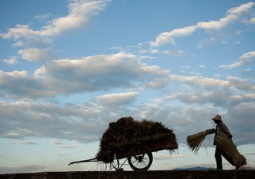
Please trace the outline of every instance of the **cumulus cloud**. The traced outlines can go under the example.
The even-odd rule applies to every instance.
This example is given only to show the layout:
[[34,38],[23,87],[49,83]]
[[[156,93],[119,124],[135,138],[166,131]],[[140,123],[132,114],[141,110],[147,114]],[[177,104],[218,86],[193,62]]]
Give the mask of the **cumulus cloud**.
[[106,5],[109,0],[101,0],[97,1],[87,0],[81,0],[77,1],[77,0],[72,2],[68,5],[69,9],[69,14],[66,16],[58,18],[53,20],[50,25],[46,26],[44,26],[40,32],[41,35],[46,36],[51,36],[59,34],[65,31],[78,28],[89,22],[89,20],[92,16],[97,14],[104,9]]
[[205,29],[212,29],[212,30],[216,29],[220,29],[224,27],[230,23],[239,19],[241,15],[249,10],[254,4],[253,2],[249,2],[249,3],[238,6],[240,7],[231,8],[231,9],[227,11],[227,13],[225,17],[218,20],[218,21],[200,22],[197,25],[198,28]]
[[[95,1],[91,0],[72,0],[68,5],[68,14],[65,16],[56,18],[51,20],[46,23],[47,25],[43,26],[38,30],[33,30],[30,25],[24,24],[17,24],[14,28],[9,28],[6,33],[1,33],[0,36],[5,39],[13,39],[15,42],[12,47],[25,47],[24,49],[17,51],[22,57],[23,59],[36,62],[50,58],[49,48],[45,49],[41,49],[41,46],[47,44],[47,45],[51,44],[52,38],[65,32],[71,30],[83,27],[87,25],[92,17],[96,15],[104,9],[110,0],[99,0]],[[49,14],[44,14],[46,15],[36,16],[36,19],[42,20],[47,18],[48,20]]]
[[51,51],[52,50],[48,48],[44,49],[34,48],[28,48],[30,49],[19,50],[18,53],[23,56],[21,57],[26,60],[35,62],[39,62],[46,59],[49,60],[52,58]]
[[12,65],[16,64],[18,62],[16,58],[17,57],[12,56],[7,59],[4,59],[3,62],[7,64]]
[[18,71],[8,72],[0,71],[0,83],[1,91],[4,92],[5,90],[6,94],[11,95],[8,97],[12,97],[18,96],[22,98],[26,98],[27,96],[34,97],[39,95],[40,96],[46,96],[50,95],[51,92],[49,91],[44,91],[45,88],[40,81],[35,78],[28,75],[26,71]]
[[[151,96],[151,102],[144,102],[137,104],[135,99],[144,94],[135,91],[119,93],[115,93],[105,94],[98,96],[92,101],[79,104],[63,104],[31,102],[27,101],[8,102],[0,101],[1,127],[0,137],[6,138],[23,139],[27,137],[47,137],[56,139],[55,144],[60,144],[57,139],[75,140],[81,142],[91,142],[99,139],[109,123],[118,119],[123,116],[132,116],[139,120],[145,118],[151,120],[160,121],[168,127],[174,129],[180,143],[185,142],[186,136],[201,130],[201,124],[204,129],[214,127],[209,119],[220,111],[224,111],[223,116],[235,136],[235,141],[239,144],[249,143],[252,138],[250,135],[255,135],[252,128],[247,129],[246,139],[237,133],[241,131],[239,124],[243,122],[237,119],[241,118],[248,118],[244,115],[253,116],[255,87],[249,82],[236,77],[230,77],[225,80],[218,80],[210,78],[170,75],[169,82],[175,82],[176,89],[170,91],[168,96],[165,96],[160,99],[155,99]],[[249,120],[249,126],[255,126],[254,120]],[[86,130],[86,135],[83,134]],[[238,115],[234,115],[238,112]]]
[[[74,108],[70,108],[70,106],[60,107],[53,104],[44,104],[29,102],[21,101],[11,103],[1,102],[0,105],[1,107],[0,112],[2,117],[1,124],[1,128],[0,137],[5,138],[23,139],[26,137],[46,137],[58,139],[62,139],[65,138],[70,140],[87,141],[95,140],[95,136],[97,136],[98,129],[97,125],[98,121],[96,119],[90,122],[85,120],[84,119],[93,113],[96,118],[97,112],[92,108],[89,112],[77,106],[80,109],[75,109],[75,105],[73,106]],[[89,134],[84,138],[83,132],[85,129]],[[90,107],[84,104],[83,108]],[[9,121],[10,117],[12,122]]]
[[187,36],[191,34],[196,30],[196,26],[185,26],[187,27],[176,29],[175,29],[172,31],[168,32],[164,32],[157,36],[156,41],[150,43],[151,46],[154,47],[169,43],[175,45],[175,41],[174,38],[178,37]]
[[239,61],[233,63],[228,65],[221,65],[218,67],[228,69],[235,68],[240,66],[252,64],[252,60],[255,56],[255,51],[250,51],[252,52],[247,52],[241,55],[241,58],[240,56]]
[[[20,71],[6,72],[0,71],[0,86],[3,91],[11,97],[31,98],[46,97],[64,94],[70,94],[95,91],[103,91],[116,88],[135,89],[142,88],[146,86],[150,88],[156,88],[164,86],[167,82],[168,70],[163,70],[158,66],[154,65],[150,66],[141,62],[139,58],[134,55],[120,52],[122,53],[84,57],[79,59],[65,59],[55,60],[45,64],[40,68],[35,71],[34,75],[30,75],[25,71]],[[32,56],[27,55],[26,58],[32,59]],[[33,60],[37,57],[35,53],[35,57]]]
[[22,41],[18,41],[12,45],[14,46],[12,47],[20,47],[24,46],[24,43]]
[[44,21],[49,18],[51,18],[49,17],[53,15],[49,13],[46,13],[41,15],[36,15],[35,18],[36,19],[40,21]]
[[[60,139],[71,140],[86,143],[99,140],[109,123],[118,119],[123,116],[133,116],[136,120],[147,119],[161,122],[168,127],[174,130],[179,143],[185,143],[186,136],[214,126],[210,119],[218,113],[222,114],[224,120],[233,132],[234,140],[238,144],[244,144],[251,143],[255,134],[254,125],[254,110],[255,88],[252,82],[244,79],[231,76],[220,79],[198,76],[183,76],[172,74],[167,70],[155,65],[149,65],[141,61],[144,57],[122,52],[117,54],[97,55],[71,59],[67,58],[49,61],[36,69],[33,74],[23,71],[14,71],[10,72],[0,71],[0,96],[9,100],[0,100],[0,137],[23,140],[17,144],[34,144],[26,139],[32,137],[39,138],[43,137],[56,139],[52,144],[59,145],[63,148],[71,148],[76,146],[62,144]],[[14,28],[10,28],[7,33],[1,34],[1,38],[11,38],[15,40],[14,47],[25,47],[18,52],[25,60],[36,62],[51,58],[51,48],[40,48],[34,45],[44,40],[43,44],[50,43],[50,38],[69,30],[81,27],[87,24],[91,17],[104,9],[108,1],[70,1],[68,15],[54,19],[45,26],[36,31],[27,25],[18,25]],[[175,39],[193,34],[197,29],[211,30],[220,29],[235,21],[255,3],[247,3],[236,8],[230,9],[225,17],[217,21],[201,22],[158,35],[156,41],[151,43],[151,47],[156,47],[168,43],[175,45]],[[54,101],[58,97],[73,95],[79,93],[90,96],[89,92],[93,92],[92,99],[85,98],[83,102],[77,103],[63,103]],[[250,63],[254,56],[253,52],[246,52],[240,58],[240,64]],[[173,55],[183,55],[183,50],[175,51],[167,50],[162,53]],[[249,118],[247,126],[241,119]],[[50,18],[40,16],[36,17],[41,20]],[[94,96],[98,91],[102,92],[100,96]],[[143,99],[137,105],[137,98]],[[244,130],[248,133],[240,136]],[[154,54],[159,50],[153,49]],[[241,62],[245,58],[248,62]],[[210,41],[217,40],[211,37]],[[202,64],[199,68],[205,68]],[[157,89],[155,93],[150,91]],[[164,157],[157,158],[162,160]]]
[[250,23],[255,24],[255,17],[254,17],[250,19]]
[[14,38],[12,39],[17,40],[22,37],[26,37],[35,36],[39,35],[39,32],[38,31],[34,31],[28,27],[30,26],[28,25],[21,25],[17,24],[15,28],[12,28],[8,29],[8,32],[3,34],[0,34],[1,37],[5,39]]
[[17,24],[16,27],[8,29],[7,33],[0,34],[1,37],[6,39],[11,38],[18,39],[23,37],[26,38],[30,38],[34,36],[54,36],[66,31],[69,30],[81,27],[88,23],[90,18],[94,15],[98,14],[99,12],[103,10],[109,1],[110,0],[100,0],[96,1],[88,0],[72,0],[68,6],[69,10],[68,15],[51,20],[48,25],[44,26],[39,30],[33,30],[28,26],[30,25],[23,25]]
[[97,97],[97,102],[102,106],[108,106],[106,107],[112,106],[117,107],[115,106],[120,106],[130,104],[133,100],[138,94],[137,92],[129,92],[125,93],[111,94],[109,94]]
[[227,11],[227,13],[225,17],[218,20],[206,22],[199,22],[195,25],[187,26],[183,28],[174,29],[174,30],[168,32],[164,32],[158,35],[155,41],[151,42],[150,44],[152,48],[157,47],[164,44],[170,44],[175,45],[175,38],[179,38],[184,36],[188,36],[194,33],[197,29],[210,30],[218,30],[239,19],[243,13],[247,12],[250,8],[254,6],[254,2],[249,2],[249,3],[238,6]]
[[181,50],[176,51],[174,50],[166,50],[162,52],[165,54],[167,54],[175,56],[181,56],[184,52]]

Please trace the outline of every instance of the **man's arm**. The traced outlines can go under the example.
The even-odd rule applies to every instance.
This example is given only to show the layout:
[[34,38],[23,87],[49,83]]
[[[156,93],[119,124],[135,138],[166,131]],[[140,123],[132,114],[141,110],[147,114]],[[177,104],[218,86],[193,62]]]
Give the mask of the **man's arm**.
[[225,133],[230,139],[232,138],[232,134],[231,133],[227,127],[224,123],[220,123],[219,126],[221,131]]

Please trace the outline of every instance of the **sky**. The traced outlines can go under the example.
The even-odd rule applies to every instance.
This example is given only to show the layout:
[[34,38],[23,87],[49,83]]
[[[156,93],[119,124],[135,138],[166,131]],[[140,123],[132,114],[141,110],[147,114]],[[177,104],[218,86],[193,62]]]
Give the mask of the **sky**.
[[[145,119],[160,122],[174,132],[178,141],[179,149],[171,153],[165,150],[153,153],[154,158],[150,170],[171,170],[177,168],[198,166],[215,168],[213,136],[209,136],[196,155],[186,145],[186,136],[215,127],[212,118],[217,114],[221,115],[223,121],[229,128],[239,152],[245,156],[248,162],[247,167],[255,167],[255,109],[255,2],[243,0],[236,1],[230,0],[187,1],[183,0],[150,0],[144,1],[124,0],[3,0],[0,3],[0,150],[0,173],[40,172],[47,171],[82,171],[109,170],[104,163],[84,163],[67,166],[72,161],[94,158],[99,149],[99,142],[108,125],[122,117],[130,116],[139,121]],[[224,169],[234,169],[224,159],[223,163]],[[124,165],[125,170],[131,170],[130,166]]]

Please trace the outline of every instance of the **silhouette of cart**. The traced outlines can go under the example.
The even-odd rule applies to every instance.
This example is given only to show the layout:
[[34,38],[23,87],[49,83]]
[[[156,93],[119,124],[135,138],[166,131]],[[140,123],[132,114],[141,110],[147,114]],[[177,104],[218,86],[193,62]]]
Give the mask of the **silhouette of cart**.
[[[173,145],[169,144],[168,135],[166,135],[162,138],[156,139],[152,141],[153,140],[145,141],[141,142],[132,144],[124,145],[115,150],[114,155],[114,161],[110,163],[111,168],[113,168],[117,170],[123,170],[122,167],[126,162],[127,161],[131,168],[136,171],[141,170],[148,170],[150,167],[153,161],[153,157],[152,152],[156,152],[162,150],[173,150],[178,148],[178,144],[175,142]],[[103,160],[99,158],[93,158],[87,160],[75,161],[68,164],[70,165],[75,163],[90,162],[99,162]],[[120,159],[124,159],[124,161],[120,163]],[[170,138],[172,134],[169,134]]]

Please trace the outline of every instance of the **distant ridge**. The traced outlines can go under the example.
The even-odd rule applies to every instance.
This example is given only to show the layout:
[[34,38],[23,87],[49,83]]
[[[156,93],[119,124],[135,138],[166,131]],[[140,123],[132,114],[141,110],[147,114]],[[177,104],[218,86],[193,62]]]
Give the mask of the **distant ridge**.
[[203,167],[197,166],[199,167],[184,168],[176,168],[172,170],[214,170],[214,168],[209,168]]
[[[202,171],[200,170],[215,170],[215,168],[211,168],[196,166],[198,167],[184,168],[176,168],[172,170],[194,170],[194,171],[198,170]],[[253,167],[242,167],[238,170],[255,170],[255,168]],[[227,170],[236,170],[234,169],[224,169]]]

